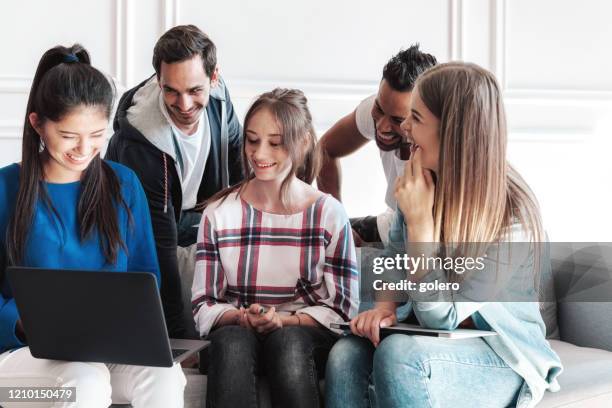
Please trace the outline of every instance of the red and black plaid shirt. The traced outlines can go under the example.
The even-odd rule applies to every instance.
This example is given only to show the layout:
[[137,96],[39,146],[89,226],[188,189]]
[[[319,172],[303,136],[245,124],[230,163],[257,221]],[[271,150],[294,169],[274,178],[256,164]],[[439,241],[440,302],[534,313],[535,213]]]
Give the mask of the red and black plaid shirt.
[[306,313],[326,327],[331,323],[349,320],[356,314],[358,306],[358,276],[355,251],[350,225],[342,205],[330,195],[323,195],[302,212],[290,215],[278,215],[257,210],[233,192],[223,203],[213,203],[204,211],[198,234],[198,238],[192,302],[196,324],[201,335],[206,335],[225,311],[239,307],[243,303],[258,303],[275,307],[279,313]]

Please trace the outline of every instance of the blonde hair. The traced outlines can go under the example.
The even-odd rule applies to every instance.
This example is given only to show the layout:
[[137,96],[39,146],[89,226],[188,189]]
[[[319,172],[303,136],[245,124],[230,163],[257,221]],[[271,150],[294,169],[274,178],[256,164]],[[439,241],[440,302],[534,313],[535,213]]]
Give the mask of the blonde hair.
[[493,74],[475,64],[456,62],[451,62],[432,67],[417,79],[415,87],[427,108],[440,120],[439,135],[440,143],[439,162],[434,203],[435,239],[441,243],[453,245],[463,243],[483,243],[499,241],[513,224],[519,221],[535,243],[539,242],[543,235],[538,206],[534,195],[522,177],[506,162],[507,140],[506,118],[500,88]]

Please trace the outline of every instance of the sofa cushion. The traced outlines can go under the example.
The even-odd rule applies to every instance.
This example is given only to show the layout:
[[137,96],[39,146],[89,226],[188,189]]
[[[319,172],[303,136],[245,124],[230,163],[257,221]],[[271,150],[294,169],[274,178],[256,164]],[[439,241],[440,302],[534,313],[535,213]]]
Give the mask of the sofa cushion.
[[[207,376],[200,374],[199,369],[183,369],[184,372],[187,379],[187,384],[185,389],[184,404],[184,408],[205,408],[206,404],[206,394]],[[258,400],[260,408],[270,408],[271,404],[269,386],[266,377],[259,377],[258,384]],[[321,394],[322,396],[324,392],[324,381],[320,379],[319,386]]]
[[207,377],[201,374],[197,368],[193,368],[189,369],[183,369],[187,382],[184,394],[184,408],[205,408],[206,404],[205,395],[206,397],[206,385]]
[[181,283],[183,303],[183,318],[187,325],[187,337],[197,339],[199,335],[196,330],[195,321],[193,317],[191,303],[192,287],[194,276],[197,244],[186,247],[177,247],[177,262]]
[[561,359],[564,370],[558,378],[561,390],[554,393],[546,392],[544,398],[537,408],[545,408],[562,407],[566,408],[577,407],[612,407],[612,352],[591,348],[579,347],[569,343],[557,340],[550,340],[551,345]]

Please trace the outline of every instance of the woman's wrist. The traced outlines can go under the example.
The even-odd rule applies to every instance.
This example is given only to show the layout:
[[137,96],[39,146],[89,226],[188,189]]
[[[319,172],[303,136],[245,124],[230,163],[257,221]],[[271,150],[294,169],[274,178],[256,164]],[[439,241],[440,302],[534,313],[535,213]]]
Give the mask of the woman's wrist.
[[407,225],[406,232],[407,230],[407,242],[417,242],[430,243],[434,241],[433,232],[434,230],[433,225],[426,225],[426,222],[421,224],[413,225]]
[[376,309],[383,310],[387,310],[395,313],[395,312],[397,308],[397,304],[396,302],[386,301],[376,301],[374,307]]
[[238,309],[231,309],[224,312],[223,313],[215,325],[217,327],[222,326],[235,325],[239,325],[240,323],[241,311]]
[[289,315],[281,315],[280,319],[283,326],[298,326],[302,325],[302,320],[300,316],[296,313]]

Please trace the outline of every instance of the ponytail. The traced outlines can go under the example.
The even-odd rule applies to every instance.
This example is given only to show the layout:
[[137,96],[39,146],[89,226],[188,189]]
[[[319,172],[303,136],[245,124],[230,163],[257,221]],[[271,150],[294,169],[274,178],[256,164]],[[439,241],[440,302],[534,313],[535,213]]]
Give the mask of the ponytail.
[[[43,162],[40,154],[45,148],[41,137],[31,124],[29,118],[31,113],[36,113],[41,123],[48,120],[56,122],[80,106],[98,107],[109,118],[111,113],[115,92],[114,84],[102,73],[90,65],[90,55],[79,43],[70,47],[57,46],[48,50],[39,62],[31,87],[24,121],[19,186],[14,213],[7,229],[6,243],[8,263],[14,265],[22,264],[28,233],[33,221],[34,212],[39,198],[55,217],[59,215],[53,207],[46,190]],[[81,239],[87,238],[96,228],[99,232],[100,242],[107,262],[113,264],[116,260],[118,248],[125,246],[120,237],[117,215],[115,205],[121,205],[127,208],[120,194],[120,184],[113,170],[97,154],[82,175],[82,190],[77,208]]]

